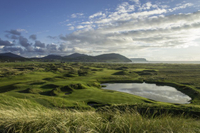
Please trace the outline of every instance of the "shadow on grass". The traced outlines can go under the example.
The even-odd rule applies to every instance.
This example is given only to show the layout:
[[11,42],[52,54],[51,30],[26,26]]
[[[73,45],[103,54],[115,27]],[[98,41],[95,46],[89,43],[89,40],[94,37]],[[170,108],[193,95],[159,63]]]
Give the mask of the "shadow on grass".
[[0,87],[0,93],[2,93],[14,90],[18,88],[18,87],[15,86],[15,84],[10,84],[12,85],[8,85]]
[[45,78],[42,80],[51,81],[55,81],[55,79],[53,78]]
[[51,96],[52,96],[52,91],[46,91],[44,92],[39,93],[42,95]]
[[119,71],[121,72],[117,72],[111,75],[125,75],[129,74],[128,71]]
[[38,94],[42,92],[43,92],[43,91],[39,89],[27,88],[27,89],[20,91],[17,92],[23,93],[27,93]]
[[47,89],[54,89],[60,86],[53,84],[47,84],[45,85],[44,85],[40,88]]
[[90,107],[96,108],[108,106],[110,106],[110,104],[105,104],[93,101],[89,101],[88,103],[87,101],[87,105],[92,106]]
[[107,112],[108,110],[113,112],[114,114],[117,111],[126,112],[127,110],[132,111],[136,111],[141,115],[147,117],[153,118],[155,117],[164,115],[177,116],[191,117],[193,118],[200,119],[200,111],[198,110],[193,110],[189,108],[182,108],[164,107],[161,108],[159,107],[136,105],[117,105],[115,106],[102,106],[104,107],[93,106],[94,108],[96,107],[96,111],[99,112]]
[[31,85],[41,85],[47,82],[35,82],[30,84]]

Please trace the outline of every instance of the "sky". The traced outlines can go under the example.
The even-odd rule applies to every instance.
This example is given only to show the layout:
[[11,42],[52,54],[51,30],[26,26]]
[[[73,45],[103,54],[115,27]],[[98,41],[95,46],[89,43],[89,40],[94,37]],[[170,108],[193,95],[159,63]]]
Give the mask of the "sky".
[[129,58],[145,58],[151,61],[200,61],[200,0],[0,0],[0,53],[11,52],[26,57],[42,57],[50,54],[66,56],[75,53],[80,53],[94,56],[97,55],[111,53],[116,53],[121,54]]

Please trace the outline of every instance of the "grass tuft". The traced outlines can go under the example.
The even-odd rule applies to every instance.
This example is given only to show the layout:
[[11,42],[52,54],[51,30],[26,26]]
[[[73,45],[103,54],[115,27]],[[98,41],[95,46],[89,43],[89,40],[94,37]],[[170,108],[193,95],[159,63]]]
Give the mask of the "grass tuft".
[[126,109],[125,111],[121,111],[117,109],[113,112],[113,110],[108,110],[105,112],[97,112],[89,110],[89,111],[57,109],[53,109],[47,108],[40,106],[35,107],[33,106],[24,106],[24,103],[28,103],[30,104],[28,100],[22,100],[17,102],[18,106],[11,108],[6,108],[6,106],[1,106],[0,111],[0,129],[6,132],[27,133],[31,132],[40,133],[51,133],[74,132],[85,132],[108,133],[113,132],[117,133],[126,132],[132,133],[133,132],[150,132],[148,133],[159,132],[165,133],[174,132],[189,132],[191,133],[196,132],[200,132],[199,120],[197,120],[190,118],[180,117],[182,116],[172,117],[167,114],[157,117],[147,117],[141,116],[138,112],[133,109]]

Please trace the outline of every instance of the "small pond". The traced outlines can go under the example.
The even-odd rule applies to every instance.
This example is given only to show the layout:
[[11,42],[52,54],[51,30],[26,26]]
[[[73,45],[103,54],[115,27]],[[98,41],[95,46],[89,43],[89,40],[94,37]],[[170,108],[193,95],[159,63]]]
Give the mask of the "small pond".
[[106,87],[101,87],[104,89],[113,90],[117,91],[124,92],[136,95],[150,99],[157,101],[172,103],[183,104],[188,104],[191,99],[190,97],[177,90],[173,87],[167,86],[159,86],[155,84],[141,83],[106,83],[101,85],[106,85]]

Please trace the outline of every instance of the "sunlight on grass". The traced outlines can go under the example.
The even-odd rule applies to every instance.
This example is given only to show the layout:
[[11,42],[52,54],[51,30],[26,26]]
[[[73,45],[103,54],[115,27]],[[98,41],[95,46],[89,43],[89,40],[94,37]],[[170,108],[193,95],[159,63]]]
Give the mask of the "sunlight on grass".
[[108,133],[113,132],[117,133],[126,132],[132,133],[133,132],[162,132],[166,133],[173,132],[199,132],[200,130],[199,121],[191,118],[185,118],[180,116],[174,117],[169,116],[171,115],[166,114],[154,118],[152,117],[148,117],[142,116],[134,110],[128,109],[122,112],[118,110],[113,111],[109,110],[105,112],[86,111],[76,110],[51,109],[42,107],[41,108],[25,107],[19,104],[18,107],[7,109],[4,107],[0,107],[0,126],[3,131],[8,132],[16,132],[20,133],[33,132],[44,133],[48,132],[49,133],[72,132],[98,132],[103,133],[107,132]]
[[[128,132],[132,133],[136,132],[161,133],[169,133],[174,132],[181,133],[186,132],[191,133],[196,132],[200,132],[199,120],[200,112],[200,85],[199,81],[200,77],[200,69],[199,65],[183,65],[143,64],[130,64],[86,63],[35,63],[4,63],[0,64],[0,116],[0,132],[39,133],[55,133],[76,132],[115,133]],[[192,98],[191,104],[182,105],[159,102],[145,98],[125,93],[113,91],[105,90],[101,88],[101,83],[109,83],[140,83],[145,82],[154,83],[160,85],[165,85],[172,86],[188,95]],[[153,113],[157,111],[157,116]]]

